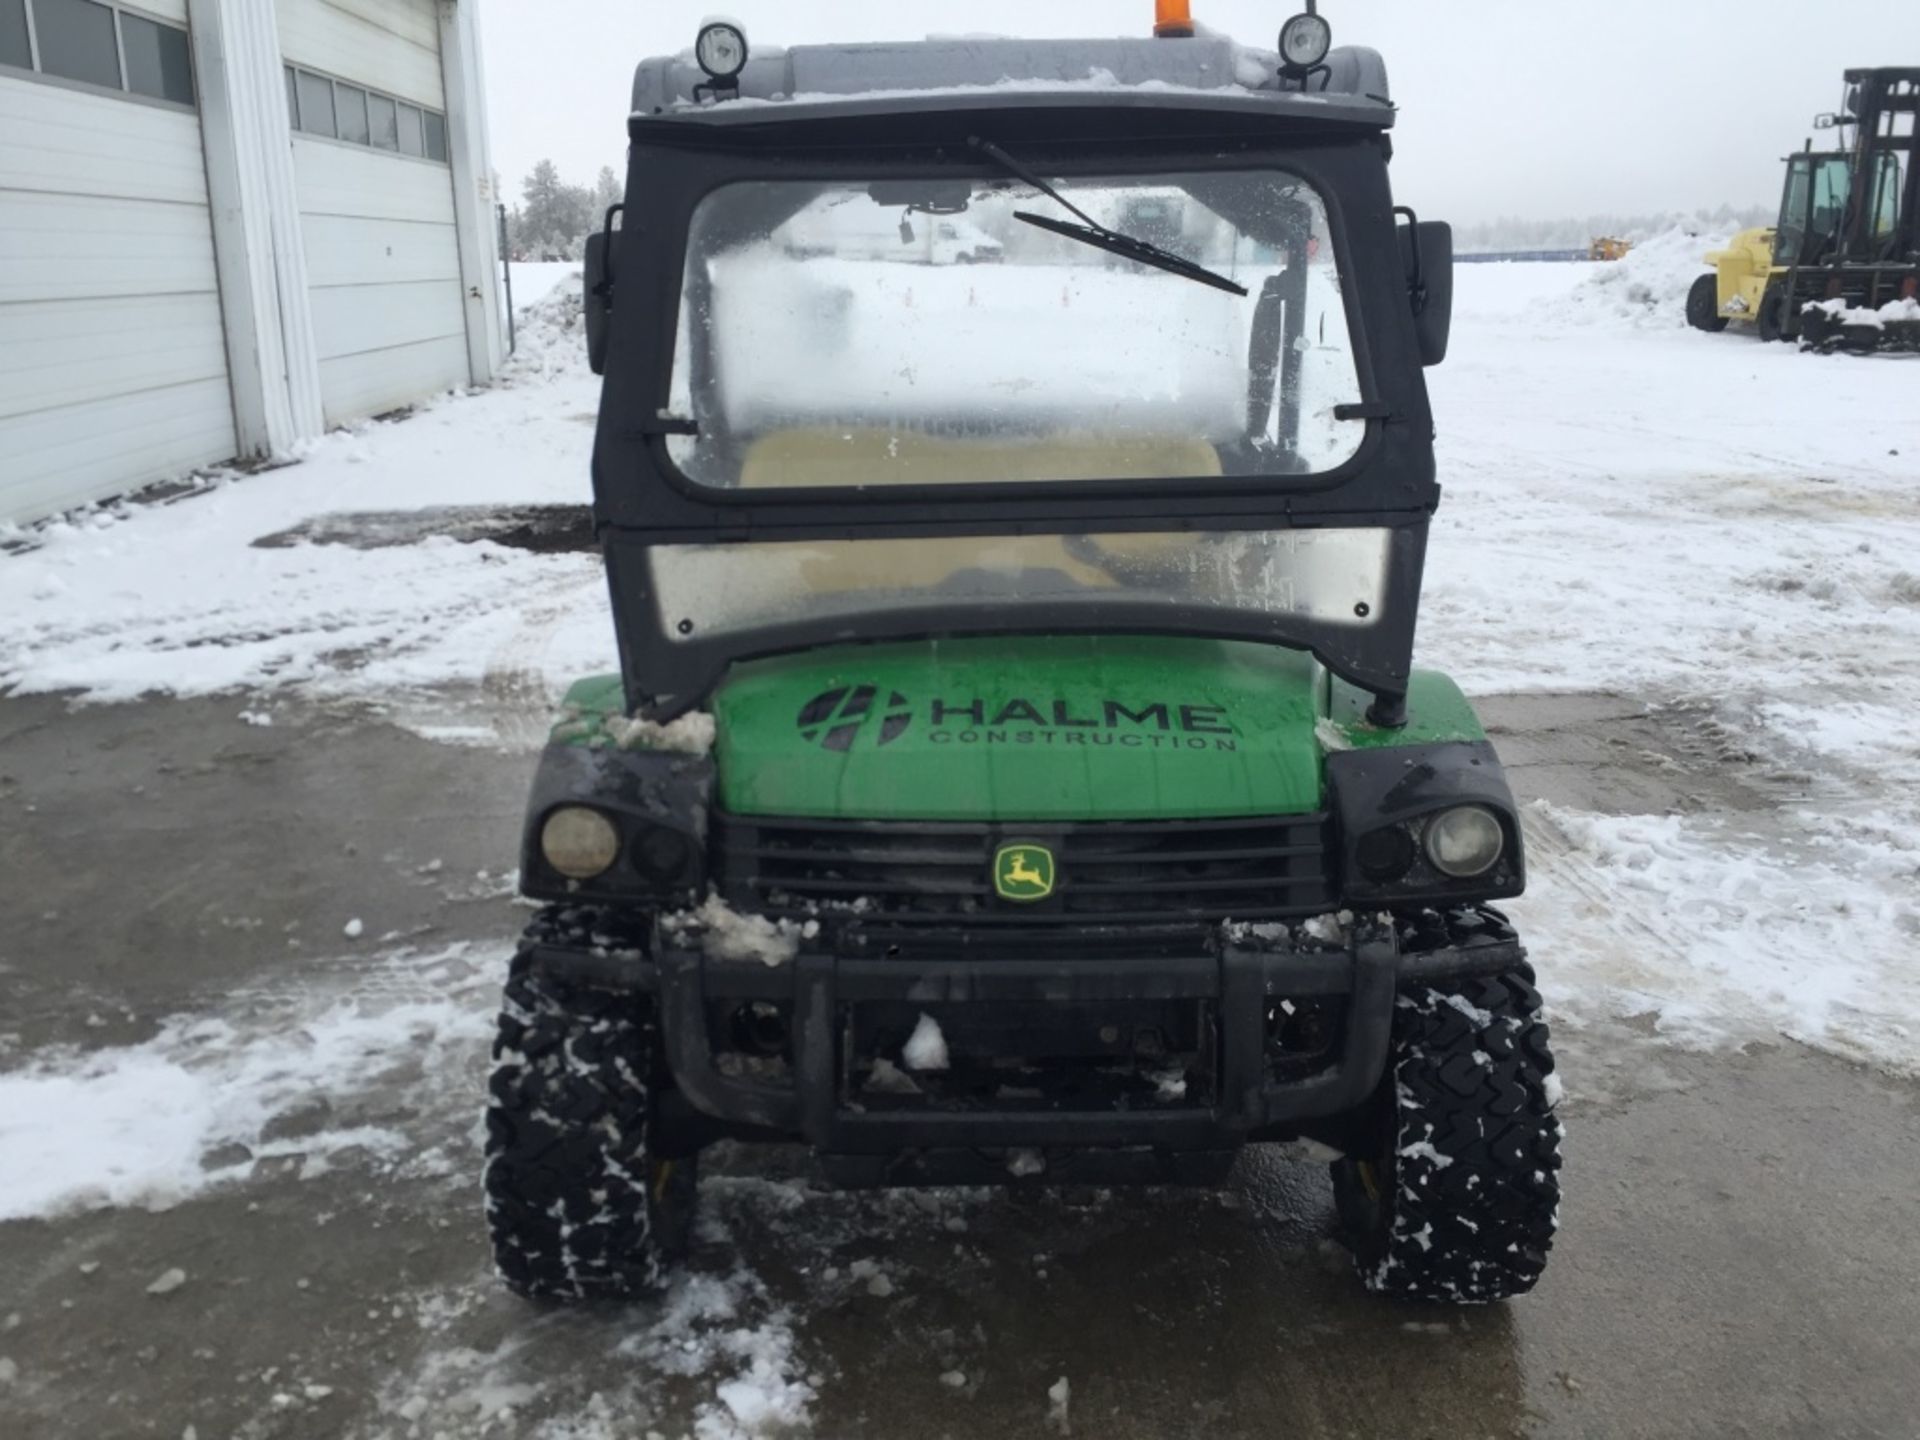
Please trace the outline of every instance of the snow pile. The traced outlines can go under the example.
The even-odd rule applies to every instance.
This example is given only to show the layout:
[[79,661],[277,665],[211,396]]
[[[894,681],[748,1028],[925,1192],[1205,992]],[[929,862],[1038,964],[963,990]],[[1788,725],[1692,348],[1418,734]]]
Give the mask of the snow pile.
[[502,383],[511,384],[588,374],[583,287],[579,265],[540,267],[567,273],[547,282],[542,293],[517,310],[513,353],[502,373]]
[[675,945],[697,944],[710,959],[737,961],[757,961],[773,968],[789,964],[798,956],[801,943],[820,934],[819,921],[770,920],[764,916],[738,913],[717,895],[710,895],[697,909],[664,915],[660,922]]
[[522,1435],[549,1440],[638,1440],[670,1434],[690,1440],[772,1440],[809,1433],[819,1377],[808,1372],[799,1355],[795,1319],[754,1272],[737,1265],[724,1273],[681,1270],[656,1300],[595,1315],[587,1310],[516,1325],[503,1342],[458,1343],[476,1316],[499,1313],[502,1303],[491,1275],[417,1301],[418,1319],[436,1340],[405,1373],[391,1378],[375,1397],[381,1414],[397,1424],[367,1432],[384,1437]]
[[1661,328],[1684,328],[1686,295],[1699,276],[1709,272],[1703,256],[1726,245],[1728,237],[1699,235],[1675,228],[1636,245],[1623,260],[1594,265],[1582,281],[1557,302],[1544,302],[1536,317],[1540,322],[1583,325],[1620,323]]
[[808,1425],[815,1390],[798,1372],[792,1316],[784,1309],[771,1305],[764,1283],[749,1272],[738,1269],[725,1276],[693,1273],[683,1275],[672,1284],[657,1321],[642,1334],[624,1339],[616,1346],[616,1354],[629,1363],[637,1360],[646,1372],[662,1376],[701,1377],[719,1373],[727,1376],[714,1385],[713,1400],[698,1407],[693,1433],[697,1440],[748,1440],[791,1433]]
[[924,1072],[942,1071],[949,1068],[950,1061],[948,1049],[941,1027],[932,1016],[922,1013],[912,1034],[903,1049],[902,1058],[905,1066],[909,1071]]
[[580,261],[555,262],[515,262],[511,268],[511,280],[516,318],[561,290],[571,289],[577,293],[581,291],[584,268]]
[[[301,1155],[306,1173],[317,1173],[327,1157],[351,1148],[391,1157],[413,1148],[407,1138],[385,1125],[358,1124],[336,1115],[402,1065],[447,1066],[457,1054],[476,1053],[490,1031],[492,976],[476,979],[462,944],[434,954],[398,952],[387,966],[424,982],[410,998],[359,975],[353,997],[318,991],[286,1001],[242,996],[236,1009],[257,1012],[241,1019],[183,1017],[169,1022],[147,1043],[78,1055],[57,1050],[0,1077],[0,1222],[104,1206],[166,1207],[220,1181],[244,1178],[254,1161]],[[306,1118],[298,1136],[284,1133],[293,1113]],[[448,993],[431,993],[437,980]]]
[[710,713],[693,711],[664,725],[641,717],[609,716],[604,723],[606,731],[620,749],[673,752],[697,756],[710,755],[716,740],[715,719]]

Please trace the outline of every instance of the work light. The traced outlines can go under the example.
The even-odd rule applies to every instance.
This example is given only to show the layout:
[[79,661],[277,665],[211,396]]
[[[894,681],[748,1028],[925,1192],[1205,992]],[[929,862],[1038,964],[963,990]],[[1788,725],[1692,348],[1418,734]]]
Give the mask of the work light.
[[1285,69],[1296,74],[1311,70],[1323,62],[1331,49],[1331,27],[1323,17],[1311,11],[1292,17],[1281,30],[1279,41],[1279,50]]
[[715,21],[705,25],[698,34],[695,49],[696,61],[711,79],[722,82],[733,80],[742,72],[749,58],[749,48],[743,29],[731,22]]

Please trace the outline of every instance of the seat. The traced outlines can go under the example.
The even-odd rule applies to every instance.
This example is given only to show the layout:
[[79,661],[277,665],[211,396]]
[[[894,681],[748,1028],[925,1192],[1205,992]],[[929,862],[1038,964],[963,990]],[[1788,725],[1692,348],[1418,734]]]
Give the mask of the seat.
[[[1218,450],[1204,440],[1165,436],[1070,434],[1034,439],[966,439],[868,429],[807,429],[774,432],[750,444],[741,469],[741,489],[814,487],[857,488],[908,485],[1029,483],[1055,481],[1218,478],[1223,472]],[[1025,572],[1056,572],[1080,588],[1111,589],[1121,584],[1108,570],[1071,554],[1072,536],[1005,536],[811,543],[786,548],[803,553],[800,579],[815,594],[873,591],[913,592],[935,589],[968,572],[1013,576]],[[1134,534],[1104,537],[1100,550],[1114,559],[1148,561],[1187,545],[1178,537]]]

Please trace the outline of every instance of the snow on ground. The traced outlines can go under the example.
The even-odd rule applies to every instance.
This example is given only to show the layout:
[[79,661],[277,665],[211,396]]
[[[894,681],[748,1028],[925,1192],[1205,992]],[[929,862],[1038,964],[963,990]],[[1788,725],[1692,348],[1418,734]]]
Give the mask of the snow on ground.
[[493,966],[469,962],[464,944],[433,952],[394,950],[366,968],[320,967],[320,979],[290,992],[283,985],[233,996],[216,1014],[175,1016],[146,1044],[86,1052],[42,1051],[21,1068],[0,1074],[0,1222],[114,1205],[168,1208],[213,1185],[244,1179],[257,1163],[287,1160],[311,1176],[349,1148],[382,1164],[430,1165],[430,1151],[383,1120],[355,1118],[354,1101],[378,1089],[423,1090],[417,1100],[430,1114],[443,1115],[450,1102],[471,1122],[468,1094],[433,1094],[489,1041],[498,977]]
[[100,507],[37,531],[40,547],[0,560],[0,692],[72,691],[104,701],[292,686],[314,696],[398,704],[442,685],[541,672],[549,655],[558,680],[612,667],[613,645],[598,561],[583,555],[545,556],[439,536],[416,545],[366,549],[340,544],[253,545],[321,514],[509,503],[584,504],[597,384],[582,362],[578,300],[565,290],[522,315],[520,346],[501,384],[485,394],[447,395],[400,421],[362,423],[307,446],[300,463],[245,477],[218,477],[210,492],[170,505]]
[[[1858,1057],[1920,1069],[1920,988],[1909,964],[1920,924],[1920,748],[1909,719],[1920,699],[1920,419],[1911,400],[1920,365],[1900,358],[1813,357],[1736,332],[1707,337],[1683,327],[1684,285],[1710,242],[1668,237],[1613,266],[1463,267],[1453,356],[1432,376],[1446,492],[1430,552],[1421,629],[1422,663],[1450,670],[1471,693],[1611,691],[1661,708],[1708,703],[1729,743],[1727,762],[1810,777],[1771,824],[1709,816],[1581,816],[1536,809],[1529,815],[1534,891],[1515,907],[1559,1014],[1578,1023],[1641,1015],[1682,1044],[1729,1043],[1784,1033]],[[1644,288],[1653,303],[1621,299]]]

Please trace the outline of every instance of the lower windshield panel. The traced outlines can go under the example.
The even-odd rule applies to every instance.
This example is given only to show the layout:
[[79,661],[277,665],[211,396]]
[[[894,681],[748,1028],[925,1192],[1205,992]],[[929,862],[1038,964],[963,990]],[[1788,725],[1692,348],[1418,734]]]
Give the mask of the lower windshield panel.
[[886,612],[1005,606],[1073,605],[1203,607],[1306,619],[1359,629],[1378,622],[1385,605],[1391,532],[1383,528],[1257,532],[1198,532],[852,540],[653,547],[649,556],[665,634],[682,643],[730,634]]

